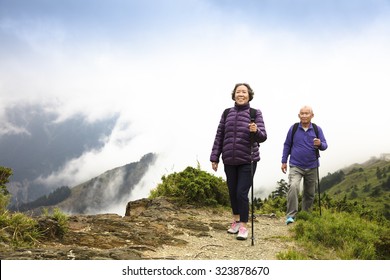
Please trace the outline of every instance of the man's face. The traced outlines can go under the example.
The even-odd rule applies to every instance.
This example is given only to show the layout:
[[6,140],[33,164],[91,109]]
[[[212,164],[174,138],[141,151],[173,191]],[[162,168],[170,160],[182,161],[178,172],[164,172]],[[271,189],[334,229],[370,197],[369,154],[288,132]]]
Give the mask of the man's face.
[[309,124],[314,116],[311,109],[305,107],[301,109],[298,115],[302,124]]

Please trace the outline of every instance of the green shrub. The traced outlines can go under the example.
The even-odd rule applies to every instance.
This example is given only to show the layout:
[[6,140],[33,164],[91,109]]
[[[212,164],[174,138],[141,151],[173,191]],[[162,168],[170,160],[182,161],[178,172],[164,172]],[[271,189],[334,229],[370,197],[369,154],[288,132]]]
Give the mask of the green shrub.
[[8,191],[6,185],[9,181],[9,177],[11,177],[13,173],[12,169],[6,167],[0,166],[0,214],[2,214],[7,211],[7,207],[9,203],[10,199],[10,196]]
[[0,166],[0,195],[8,195],[9,193],[7,189],[5,184],[9,182],[9,177],[11,177],[13,173],[12,169],[6,167]]
[[21,213],[16,213],[12,214],[5,212],[0,215],[0,240],[5,243],[10,244],[15,247],[19,247],[32,246],[36,244],[41,235],[38,229],[36,220]]
[[338,258],[343,259],[359,259],[366,260],[379,259],[383,258],[384,247],[389,246],[384,238],[382,243],[378,243],[378,236],[385,236],[384,231],[386,227],[381,226],[376,223],[363,219],[359,215],[343,212],[339,213],[327,211],[323,211],[322,217],[317,213],[300,212],[297,216],[297,221],[292,229],[295,233],[296,239],[307,247],[311,246],[335,252]]
[[280,217],[285,215],[287,205],[287,201],[285,197],[274,197],[276,198],[271,198],[267,200],[265,200],[257,212],[257,213],[262,214],[269,214],[273,213],[277,215],[276,216]]
[[60,234],[63,235],[68,231],[68,216],[62,212],[61,212],[59,208],[55,208],[53,212],[53,219],[57,221],[59,226]]
[[69,229],[68,220],[68,216],[62,212],[61,212],[59,208],[54,208],[51,214],[50,214],[48,209],[44,208],[43,211],[42,215],[42,219],[39,219],[39,226],[42,233],[44,237],[51,238],[61,238],[67,233]]
[[8,195],[6,195],[0,194],[0,215],[1,215],[7,212],[7,207],[9,204],[10,200],[10,196]]
[[229,206],[229,196],[226,182],[222,179],[199,169],[200,168],[187,167],[184,171],[177,173],[176,172],[167,176],[162,176],[162,182],[154,189],[150,192],[150,198],[154,198],[162,196],[173,198],[182,203],[194,204],[201,206],[215,206],[220,205],[225,206]]
[[68,231],[68,223],[67,216],[59,211],[58,207],[54,209],[52,215],[48,218],[55,221],[54,228],[45,227],[42,230],[42,225],[39,221],[20,212],[12,213],[6,210],[10,200],[10,196],[5,184],[9,182],[9,178],[12,174],[12,170],[10,168],[0,167],[0,241],[15,247],[28,247],[36,245],[39,241],[39,239],[43,238],[47,231],[55,232],[55,236],[61,237]]
[[377,255],[377,259],[386,260],[390,260],[390,228],[388,227],[384,229],[383,229],[378,237],[378,238],[374,243],[375,248]]

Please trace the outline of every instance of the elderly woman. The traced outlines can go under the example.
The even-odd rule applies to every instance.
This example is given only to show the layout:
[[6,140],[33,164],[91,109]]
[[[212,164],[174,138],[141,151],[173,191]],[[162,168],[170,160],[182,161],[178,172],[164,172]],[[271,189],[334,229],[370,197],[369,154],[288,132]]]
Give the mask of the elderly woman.
[[248,194],[252,184],[254,175],[258,161],[260,160],[259,143],[266,141],[267,135],[263,119],[262,112],[258,109],[250,108],[249,102],[253,99],[254,93],[249,84],[243,83],[236,84],[232,92],[232,98],[235,102],[234,107],[226,109],[220,120],[217,130],[210,158],[213,170],[217,171],[221,154],[227,181],[233,217],[232,226],[228,229],[228,233],[237,234],[237,240],[246,240],[248,236],[247,224],[249,216],[249,201]]

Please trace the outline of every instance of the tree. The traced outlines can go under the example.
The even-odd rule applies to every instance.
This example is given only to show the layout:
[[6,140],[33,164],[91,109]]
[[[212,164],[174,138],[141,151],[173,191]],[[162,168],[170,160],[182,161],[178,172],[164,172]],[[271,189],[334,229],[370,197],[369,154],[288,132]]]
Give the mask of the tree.
[[335,185],[343,181],[345,177],[345,173],[341,170],[340,171],[333,173],[328,173],[327,176],[326,176],[322,178],[320,183],[321,187],[321,190],[324,191],[329,189]]
[[386,191],[390,191],[390,177],[388,177],[387,180],[382,183],[382,188]]
[[282,179],[276,183],[280,186],[278,186],[275,191],[272,192],[272,198],[281,197],[285,197],[288,191],[288,183],[283,179]]
[[376,172],[376,176],[378,180],[382,179],[382,173],[379,167],[377,167]]
[[261,198],[258,198],[254,197],[254,201],[253,201],[255,209],[259,210],[263,206],[263,202],[262,202]]
[[8,195],[9,193],[5,184],[9,182],[9,176],[10,178],[13,174],[13,173],[12,169],[6,167],[0,166],[0,194],[4,195]]
[[8,205],[10,197],[9,192],[7,189],[6,185],[9,181],[9,179],[12,175],[13,173],[12,169],[6,167],[0,166],[0,213],[4,213],[6,210],[6,208]]
[[355,199],[359,197],[358,193],[354,190],[356,189],[353,189],[350,195],[350,199]]

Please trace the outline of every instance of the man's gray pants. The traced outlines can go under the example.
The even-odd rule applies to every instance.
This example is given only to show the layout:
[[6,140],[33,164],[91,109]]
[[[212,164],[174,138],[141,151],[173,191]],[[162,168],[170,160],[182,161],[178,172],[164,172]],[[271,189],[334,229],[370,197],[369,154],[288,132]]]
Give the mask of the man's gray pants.
[[295,217],[298,211],[299,203],[298,198],[299,200],[300,186],[303,178],[302,208],[303,211],[309,211],[313,204],[315,196],[315,191],[317,187],[318,182],[317,177],[317,168],[309,169],[304,169],[294,166],[290,166],[289,177],[289,189],[287,195],[287,217]]

